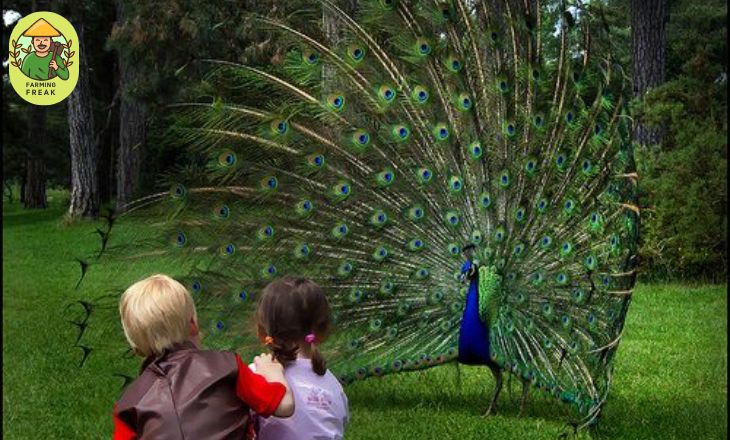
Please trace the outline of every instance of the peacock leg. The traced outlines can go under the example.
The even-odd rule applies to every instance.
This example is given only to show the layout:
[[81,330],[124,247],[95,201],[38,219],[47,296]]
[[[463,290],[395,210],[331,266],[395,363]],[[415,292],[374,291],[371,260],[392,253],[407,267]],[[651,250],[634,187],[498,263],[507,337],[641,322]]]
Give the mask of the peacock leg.
[[528,396],[529,393],[530,381],[526,380],[522,380],[523,387],[522,390],[522,394],[520,404],[519,415],[522,416],[524,411]]
[[489,406],[485,413],[484,413],[482,417],[488,417],[492,412],[496,411],[496,403],[503,384],[502,377],[503,376],[502,372],[499,368],[495,366],[489,365],[491,371],[495,378],[496,385],[495,386],[495,391]]

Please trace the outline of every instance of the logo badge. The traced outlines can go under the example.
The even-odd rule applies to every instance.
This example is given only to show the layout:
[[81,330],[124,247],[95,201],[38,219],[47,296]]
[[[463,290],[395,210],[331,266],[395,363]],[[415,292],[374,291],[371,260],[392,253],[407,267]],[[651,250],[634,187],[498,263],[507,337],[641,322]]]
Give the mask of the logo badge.
[[16,92],[25,100],[36,105],[53,105],[67,98],[75,87],[78,80],[79,70],[78,37],[73,27],[63,16],[50,12],[35,12],[19,20],[12,31],[9,44],[9,79]]

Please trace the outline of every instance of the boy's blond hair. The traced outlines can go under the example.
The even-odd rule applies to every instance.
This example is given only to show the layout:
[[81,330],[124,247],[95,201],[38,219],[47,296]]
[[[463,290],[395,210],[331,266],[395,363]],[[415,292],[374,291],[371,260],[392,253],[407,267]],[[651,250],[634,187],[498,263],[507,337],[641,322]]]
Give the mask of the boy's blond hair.
[[119,307],[124,333],[131,347],[139,354],[144,356],[159,355],[166,349],[176,344],[190,339],[191,320],[197,321],[196,311],[192,297],[185,287],[177,281],[165,275],[157,274],[137,282],[128,288],[121,297]]

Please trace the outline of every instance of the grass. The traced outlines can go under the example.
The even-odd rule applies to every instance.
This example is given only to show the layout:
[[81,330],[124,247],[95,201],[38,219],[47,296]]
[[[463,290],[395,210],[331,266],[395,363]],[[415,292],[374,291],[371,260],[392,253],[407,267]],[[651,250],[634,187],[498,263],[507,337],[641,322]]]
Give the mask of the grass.
[[[94,271],[77,291],[73,289],[80,272],[74,258],[88,254],[99,246],[93,223],[83,222],[68,226],[63,220],[65,195],[53,191],[49,210],[29,212],[12,203],[3,205],[3,305],[3,429],[6,439],[86,439],[109,438],[111,433],[111,407],[120,394],[121,379],[107,374],[115,366],[134,372],[137,359],[119,359],[118,353],[95,351],[81,370],[77,367],[82,350],[73,347],[75,334],[63,307],[77,298],[100,296],[111,281],[145,276],[151,269],[141,264],[131,264],[113,273]],[[721,439],[727,437],[727,297],[725,285],[670,285],[640,285],[634,297],[614,371],[615,381],[600,425],[596,430],[580,433],[577,438],[610,439]],[[352,421],[346,436],[353,439],[432,439],[455,438],[555,439],[566,430],[563,405],[532,395],[524,417],[517,417],[519,388],[503,393],[498,414],[485,420],[481,418],[494,384],[487,368],[447,366],[369,380],[347,387]],[[105,336],[110,339],[119,338],[118,331]]]

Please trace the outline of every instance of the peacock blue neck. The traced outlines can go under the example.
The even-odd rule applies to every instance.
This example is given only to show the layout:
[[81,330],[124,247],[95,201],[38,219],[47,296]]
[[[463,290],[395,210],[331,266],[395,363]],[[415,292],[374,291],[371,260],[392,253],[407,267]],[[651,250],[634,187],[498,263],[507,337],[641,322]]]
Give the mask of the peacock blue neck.
[[458,361],[465,364],[476,365],[483,365],[491,363],[490,352],[490,343],[488,326],[484,323],[480,317],[479,308],[479,270],[471,279],[467,295],[466,304],[461,321],[458,350]]

